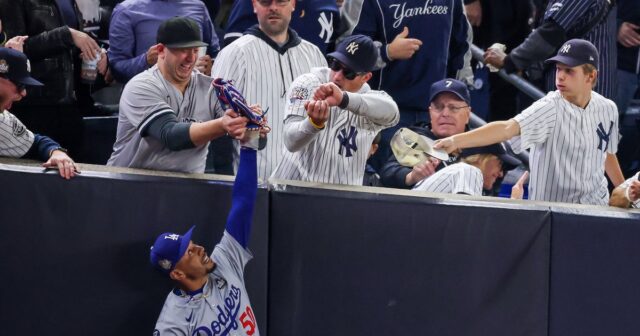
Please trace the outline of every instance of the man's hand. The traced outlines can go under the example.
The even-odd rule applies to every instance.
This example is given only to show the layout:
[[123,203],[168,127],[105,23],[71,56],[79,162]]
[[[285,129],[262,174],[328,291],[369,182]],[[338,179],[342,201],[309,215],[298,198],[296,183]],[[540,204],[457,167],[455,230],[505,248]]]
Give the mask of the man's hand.
[[440,160],[430,157],[427,160],[414,166],[412,170],[405,178],[405,184],[408,186],[413,186],[418,182],[434,174],[438,165],[440,164]]
[[433,147],[436,149],[441,149],[445,150],[449,154],[457,150],[458,150],[458,148],[455,143],[454,139],[454,135],[449,137],[437,140],[435,142]]
[[71,28],[69,28],[72,36],[73,42],[77,48],[79,48],[82,54],[83,59],[88,61],[91,60],[95,60],[97,55],[101,49],[98,45],[95,40],[85,33]]
[[409,33],[409,29],[405,26],[402,32],[397,35],[392,42],[388,45],[387,54],[390,59],[395,60],[403,60],[408,59],[412,57],[416,51],[418,51],[422,43],[419,39],[412,38],[408,38]]
[[108,69],[108,56],[106,50],[102,48],[100,51],[100,57],[101,57],[97,64],[97,69],[98,73],[102,75],[103,77],[105,76]]
[[617,38],[619,43],[628,48],[640,46],[640,26],[633,24],[629,22],[623,22],[618,32]]
[[200,57],[197,61],[195,65],[196,69],[202,73],[208,76],[210,76],[213,62],[212,58],[208,55],[205,55]]
[[305,102],[304,106],[310,119],[316,126],[323,127],[329,117],[330,108],[325,100],[310,100]]
[[481,5],[480,0],[477,0],[473,2],[466,5],[465,4],[465,8],[466,14],[470,24],[473,26],[478,27],[481,25],[482,19],[482,9]]
[[486,64],[490,64],[499,69],[503,68],[504,66],[504,60],[506,56],[505,52],[499,49],[495,48],[490,48],[485,51],[484,56],[484,63]]
[[640,181],[634,180],[636,181],[632,181],[631,185],[627,188],[629,188],[628,192],[629,200],[632,202],[636,202],[640,197]]
[[235,139],[241,139],[244,137],[244,133],[246,129],[247,122],[247,118],[241,117],[232,110],[227,110],[222,118],[222,124],[223,128],[227,134],[231,137]]
[[10,48],[18,51],[23,52],[23,49],[24,43],[28,38],[28,36],[15,36],[7,41],[4,46],[7,48]]
[[341,89],[335,84],[331,82],[320,85],[317,89],[314,94],[313,99],[317,101],[321,100],[326,102],[330,107],[339,105],[343,98],[343,93]]
[[75,164],[73,160],[64,152],[60,150],[53,150],[48,161],[41,165],[46,168],[58,169],[60,176],[68,180],[76,175],[80,173]]
[[153,66],[157,63],[158,53],[158,44],[155,44],[150,47],[146,53],[146,61],[149,66]]
[[522,199],[524,194],[524,184],[528,178],[530,172],[526,171],[525,171],[515,184],[512,187],[511,195],[511,199]]

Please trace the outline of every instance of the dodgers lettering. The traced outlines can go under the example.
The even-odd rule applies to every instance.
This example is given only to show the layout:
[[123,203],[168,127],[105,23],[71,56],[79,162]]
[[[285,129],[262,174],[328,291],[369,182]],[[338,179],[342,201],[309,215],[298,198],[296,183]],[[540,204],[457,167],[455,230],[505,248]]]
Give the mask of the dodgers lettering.
[[238,329],[238,323],[237,318],[241,303],[241,290],[238,288],[232,285],[228,296],[224,300],[224,308],[219,305],[216,305],[216,310],[218,313],[216,317],[217,319],[211,322],[211,326],[199,326],[193,331],[192,336],[214,336],[219,335],[221,336],[228,335],[230,331]]

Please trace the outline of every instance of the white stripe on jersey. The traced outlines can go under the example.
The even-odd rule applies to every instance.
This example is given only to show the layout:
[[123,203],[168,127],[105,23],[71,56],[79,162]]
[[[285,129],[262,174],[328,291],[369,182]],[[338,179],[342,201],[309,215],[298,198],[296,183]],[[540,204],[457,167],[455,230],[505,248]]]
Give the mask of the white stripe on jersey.
[[[373,140],[379,131],[397,124],[399,117],[398,107],[391,97],[384,92],[372,90],[366,83],[357,93],[350,94],[349,110],[332,106],[325,128],[321,130],[314,128],[309,121],[304,105],[313,95],[318,86],[329,82],[330,72],[329,68],[314,68],[310,73],[297,77],[287,92],[286,114],[284,133],[283,158],[273,173],[272,178],[336,184],[362,185],[366,162]],[[361,99],[363,103],[355,109],[352,105],[357,99]]]
[[560,202],[601,205],[607,205],[609,198],[604,168],[607,153],[613,154],[617,152],[619,137],[617,108],[614,103],[595,92],[591,92],[591,99],[585,110],[570,103],[562,97],[559,91],[549,93],[514,118],[519,123],[521,135],[511,142],[513,150],[518,152],[531,147],[530,162],[531,179],[529,186],[529,199]]
[[448,166],[438,171],[434,174],[417,183],[412,190],[417,190],[431,192],[457,194],[461,193],[476,196],[482,196],[483,180],[483,176],[480,169],[464,162],[460,162]]
[[6,157],[19,158],[25,155],[29,150],[33,144],[34,140],[34,134],[25,127],[19,119],[6,110],[0,113],[0,156]]
[[[268,108],[267,120],[272,129],[269,135],[266,148],[258,152],[258,177],[266,181],[282,158],[283,128],[286,91],[295,78],[310,71],[312,67],[326,66],[326,60],[324,56],[316,46],[304,40],[298,45],[281,54],[255,35],[244,35],[220,51],[214,63],[211,77],[234,81],[234,86],[243,94],[248,104],[259,104],[265,112]],[[237,168],[238,160],[237,152],[233,163]]]

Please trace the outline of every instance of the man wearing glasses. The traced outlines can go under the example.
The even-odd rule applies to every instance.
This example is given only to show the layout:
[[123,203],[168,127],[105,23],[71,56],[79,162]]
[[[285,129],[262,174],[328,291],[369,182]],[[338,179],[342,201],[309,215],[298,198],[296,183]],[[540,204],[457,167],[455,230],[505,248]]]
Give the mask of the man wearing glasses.
[[26,86],[42,86],[42,83],[31,77],[27,57],[21,52],[7,48],[0,48],[0,156],[20,158],[38,158],[46,162],[42,165],[47,168],[57,168],[62,178],[69,179],[78,173],[74,161],[67,155],[65,150],[56,142],[50,138],[42,135],[31,133],[14,115],[7,111],[13,103],[19,101],[26,96]]
[[335,52],[328,54],[330,68],[315,68],[295,80],[287,92],[286,117],[284,123],[284,157],[272,177],[280,179],[300,180],[313,182],[354,185],[362,185],[367,157],[372,143],[379,131],[397,125],[399,118],[399,110],[392,98],[383,91],[372,90],[367,83],[375,69],[378,53],[378,49],[369,37],[362,35],[354,35],[346,38],[338,45]]
[[272,128],[271,135],[265,149],[258,152],[258,173],[260,180],[268,178],[282,158],[283,127],[286,92],[295,78],[310,71],[312,67],[326,66],[325,57],[315,45],[300,38],[296,32],[289,27],[292,14],[296,5],[296,0],[253,0],[253,9],[257,16],[258,24],[248,29],[243,36],[221,50],[212,69],[212,76],[234,81],[234,86],[243,94],[247,101],[261,105],[263,111],[269,111],[267,117]]
[[[408,128],[413,131],[434,140],[443,138],[464,132],[467,128],[470,116],[470,95],[466,85],[463,82],[450,78],[433,83],[430,90],[429,108],[430,122],[420,122]],[[445,167],[459,161],[458,155],[449,155],[450,159],[445,163],[433,158],[412,167],[402,166],[392,154],[381,170],[381,178],[384,186],[396,188],[411,189],[415,184]]]

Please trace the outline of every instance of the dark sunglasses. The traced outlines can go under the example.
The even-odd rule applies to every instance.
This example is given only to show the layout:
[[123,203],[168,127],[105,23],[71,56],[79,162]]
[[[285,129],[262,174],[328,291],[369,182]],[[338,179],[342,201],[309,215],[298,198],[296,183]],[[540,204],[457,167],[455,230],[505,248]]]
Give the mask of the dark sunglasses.
[[258,0],[258,2],[261,6],[265,7],[269,7],[275,1],[276,5],[281,7],[284,6],[290,2],[290,0],[262,0]]
[[26,89],[26,85],[21,83],[13,82],[13,81],[11,82],[15,85],[18,92],[21,92]]
[[363,73],[356,72],[351,69],[350,69],[336,59],[334,58],[330,58],[329,61],[329,68],[335,72],[343,71],[342,72],[343,76],[348,80],[352,80],[357,76],[361,75]]

